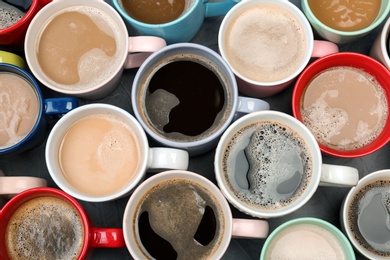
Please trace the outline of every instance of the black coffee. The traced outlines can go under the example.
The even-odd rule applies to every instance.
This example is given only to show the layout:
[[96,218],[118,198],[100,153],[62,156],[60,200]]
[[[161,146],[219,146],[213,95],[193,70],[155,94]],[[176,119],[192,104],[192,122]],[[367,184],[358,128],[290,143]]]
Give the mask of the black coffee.
[[194,55],[179,55],[170,58],[166,61],[161,62],[163,65],[155,68],[151,75],[146,93],[144,106],[146,110],[147,119],[158,134],[166,138],[178,141],[193,141],[210,134],[217,129],[219,124],[224,123],[223,117],[231,112],[231,104],[229,108],[230,95],[226,89],[226,83],[221,73],[216,70],[210,62],[201,57]]
[[390,257],[390,180],[379,180],[368,184],[359,190],[353,198],[348,211],[348,220],[350,224],[350,228],[355,238],[361,246],[372,253],[382,257]]
[[222,214],[220,210],[220,206],[212,194],[203,187],[192,181],[180,179],[176,179],[163,182],[150,189],[140,203],[134,218],[138,218],[136,224],[134,237],[140,237],[141,249],[147,258],[152,257],[156,259],[209,259],[219,246],[224,227]]
[[274,121],[259,121],[248,125],[239,130],[231,139],[225,148],[222,165],[224,177],[232,193],[241,201],[250,207],[265,210],[273,210],[289,206],[304,193],[311,178],[312,174],[312,161],[310,153],[305,142],[299,134],[289,127]]

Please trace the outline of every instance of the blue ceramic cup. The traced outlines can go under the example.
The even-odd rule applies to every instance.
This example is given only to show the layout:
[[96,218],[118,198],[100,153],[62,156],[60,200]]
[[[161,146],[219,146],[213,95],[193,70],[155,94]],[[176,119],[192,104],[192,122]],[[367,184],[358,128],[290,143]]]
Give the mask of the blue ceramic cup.
[[[34,78],[26,71],[12,64],[0,63],[0,155],[11,153],[19,153],[32,148],[42,142],[46,133],[46,128],[48,119],[53,118],[55,119],[73,109],[78,105],[77,99],[69,97],[44,99],[38,84]],[[21,86],[28,95],[13,92],[17,86]],[[35,107],[33,112],[29,113],[30,107]],[[20,130],[22,126],[26,126],[26,130]],[[31,126],[23,125],[30,121]],[[31,89],[25,88],[30,85]],[[23,118],[27,116],[29,120]]]
[[182,14],[176,19],[170,22],[158,24],[145,23],[135,19],[128,14],[125,10],[121,0],[113,0],[113,5],[123,18],[128,28],[130,35],[144,35],[157,36],[165,39],[168,44],[190,41],[196,34],[202,25],[205,17],[212,17],[225,15],[239,0],[223,0],[219,2],[209,2],[206,0],[186,0],[186,6]]

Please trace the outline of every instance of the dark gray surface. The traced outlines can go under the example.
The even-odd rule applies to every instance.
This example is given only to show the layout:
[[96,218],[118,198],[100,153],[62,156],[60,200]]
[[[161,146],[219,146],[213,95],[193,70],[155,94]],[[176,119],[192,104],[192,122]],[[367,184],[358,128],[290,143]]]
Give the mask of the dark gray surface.
[[[278,226],[288,220],[299,217],[316,217],[328,221],[340,228],[339,214],[342,201],[349,189],[343,188],[319,187],[315,194],[306,205],[297,211],[284,217],[269,219],[270,233]],[[44,155],[45,143],[31,151],[18,155],[8,156],[0,156],[0,167],[7,176],[19,176],[24,175],[41,177],[46,179],[50,187],[57,187],[51,178],[46,167]],[[100,203],[91,203],[80,201],[91,218],[94,225],[98,227],[122,227],[122,219],[124,210],[128,197],[116,201]],[[327,163],[351,166],[358,168],[361,177],[378,170],[390,168],[389,152],[390,146],[387,145],[380,150],[370,155],[364,157],[351,159],[341,159],[324,155],[322,160]],[[95,102],[112,104],[127,110],[132,114],[130,93],[133,79],[137,69],[125,70],[120,84],[114,92],[104,99],[92,101],[79,99],[81,105]],[[237,259],[241,260],[258,259],[264,240],[254,240],[232,239],[229,247],[223,259]],[[201,29],[192,41],[193,42],[202,44],[216,51],[218,47],[217,40],[219,26],[223,17],[206,18]],[[216,183],[213,168],[214,150],[205,154],[191,158],[189,169],[206,177]],[[383,22],[377,29],[357,42],[339,46],[341,51],[352,51],[368,55],[373,41],[383,26]],[[278,95],[264,99],[271,104],[271,109],[291,114],[291,95],[293,86],[290,87]],[[91,259],[132,259],[126,248],[121,249],[94,249]],[[233,217],[251,218],[232,207]],[[42,86],[42,90],[47,97],[57,96],[59,95]],[[293,0],[292,2],[300,8],[300,0]],[[366,259],[358,254],[357,254],[357,259]],[[152,141],[150,146],[154,146]]]

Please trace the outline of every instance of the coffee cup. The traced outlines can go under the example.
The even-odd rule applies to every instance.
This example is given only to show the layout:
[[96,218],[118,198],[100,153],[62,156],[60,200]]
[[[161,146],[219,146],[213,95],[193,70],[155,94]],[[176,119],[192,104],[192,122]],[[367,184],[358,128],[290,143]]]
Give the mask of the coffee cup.
[[371,47],[369,55],[382,63],[390,70],[390,59],[388,49],[389,51],[389,43],[390,21],[390,17],[389,17],[378,35],[375,40]]
[[129,37],[125,24],[114,8],[104,1],[87,0],[82,2],[75,0],[59,0],[48,4],[38,12],[32,21],[26,33],[25,50],[26,60],[33,74],[42,84],[56,92],[89,99],[98,99],[106,96],[117,87],[124,69],[139,67],[148,55],[166,45],[166,41],[159,37],[147,36]]
[[0,118],[0,155],[10,153],[19,153],[35,147],[43,141],[46,133],[47,120],[51,117],[57,117],[63,115],[77,106],[79,102],[74,98],[69,97],[57,98],[44,98],[37,82],[27,71],[13,65],[5,63],[0,63],[1,84],[0,89],[0,112],[2,116]]
[[315,31],[323,38],[338,44],[343,44],[355,41],[363,37],[372,31],[377,27],[388,17],[390,9],[390,2],[385,0],[362,1],[358,3],[347,1],[332,3],[328,1],[326,3],[314,0],[302,0],[301,3],[303,11]]
[[389,247],[390,241],[390,228],[388,222],[390,216],[389,211],[390,172],[389,168],[370,173],[360,179],[357,185],[351,189],[345,198],[342,205],[340,215],[342,229],[358,252],[367,258],[376,260],[385,259],[390,259],[390,251]]
[[[0,46],[12,50],[22,50],[26,32],[29,25],[31,21],[37,12],[44,6],[52,0],[30,0],[31,4],[27,11],[23,15],[13,22],[4,27],[5,28],[0,28]],[[5,21],[3,21],[9,23],[10,18],[6,17],[6,13],[9,7],[8,5],[3,11],[2,9]],[[12,12],[15,7],[11,7],[10,13]]]
[[262,100],[239,96],[236,81],[229,67],[217,53],[208,47],[193,43],[177,43],[165,47],[151,55],[142,65],[138,71],[133,82],[132,93],[132,105],[135,116],[152,139],[165,146],[188,150],[191,156],[201,154],[215,148],[220,136],[230,123],[243,114],[255,111],[269,109],[269,104]]
[[123,220],[123,229],[125,242],[133,258],[140,259],[221,259],[225,252],[232,238],[265,238],[268,234],[269,227],[267,221],[255,219],[239,219],[233,218],[229,205],[215,184],[206,178],[197,173],[186,171],[165,171],[157,174],[147,179],[134,191],[125,208]]
[[261,252],[260,260],[273,259],[282,259],[299,260],[303,259],[352,260],[356,259],[354,251],[349,241],[346,237],[337,227],[326,221],[318,218],[308,217],[301,217],[303,218],[292,219],[277,227],[267,238]]
[[45,155],[47,167],[51,177],[60,188],[72,196],[81,200],[95,202],[109,201],[129,195],[133,190],[144,178],[147,171],[159,171],[163,169],[187,169],[189,164],[188,153],[182,150],[169,148],[150,147],[145,132],[135,118],[128,112],[113,105],[95,103],[82,106],[72,111],[60,119],[49,134],[46,146]]
[[295,118],[287,114],[276,111],[260,111],[243,116],[232,124],[221,137],[215,152],[214,169],[217,182],[222,192],[230,203],[242,212],[255,217],[264,218],[270,218],[284,216],[297,210],[305,204],[313,195],[319,186],[348,187],[355,186],[359,178],[358,170],[352,167],[339,165],[323,164],[321,152],[316,140],[308,128]]
[[135,1],[113,0],[114,7],[121,15],[126,23],[131,34],[138,35],[151,35],[164,38],[168,44],[183,42],[189,42],[197,33],[200,29],[205,18],[225,15],[238,1],[231,0],[227,0],[212,2],[196,0],[163,1],[155,2]]
[[390,87],[389,81],[390,73],[388,69],[375,60],[363,54],[343,52],[318,59],[308,66],[297,79],[292,96],[292,109],[294,116],[305,124],[314,135],[324,153],[334,156],[346,158],[360,157],[375,152],[388,143],[390,137],[389,133],[390,129],[389,113]]
[[219,50],[223,58],[230,66],[237,78],[239,91],[249,96],[258,97],[267,97],[278,93],[287,88],[290,84],[302,71],[312,57],[321,57],[330,53],[339,52],[336,44],[325,41],[315,41],[311,27],[301,10],[293,4],[286,0],[254,0],[252,1],[242,1],[232,8],[223,19],[219,31],[218,38]]
[[23,69],[27,68],[26,67],[25,60],[24,62],[23,58],[16,54],[11,52],[3,51],[0,50],[0,63],[12,64]]
[[0,211],[0,258],[5,260],[12,259],[76,259],[80,260],[88,258],[93,248],[104,247],[116,248],[125,246],[122,229],[118,228],[98,228],[93,226],[86,212],[81,205],[74,198],[62,191],[54,188],[34,188],[23,192],[12,198]]

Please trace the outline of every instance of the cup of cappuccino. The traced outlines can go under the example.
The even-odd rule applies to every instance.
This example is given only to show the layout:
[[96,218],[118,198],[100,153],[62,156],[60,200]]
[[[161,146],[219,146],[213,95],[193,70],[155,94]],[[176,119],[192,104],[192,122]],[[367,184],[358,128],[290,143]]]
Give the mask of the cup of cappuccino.
[[44,98],[37,82],[27,71],[11,64],[0,62],[0,155],[12,153],[19,153],[35,147],[43,141],[46,133],[47,120],[52,116],[57,116],[62,115],[78,106],[78,101],[74,98]]
[[265,97],[273,95],[287,88],[290,84],[302,71],[312,57],[321,57],[327,54],[338,52],[337,44],[325,41],[315,41],[311,27],[305,16],[298,7],[286,0],[254,0],[252,1],[242,1],[232,8],[225,16],[220,26],[218,38],[219,50],[223,58],[230,66],[237,78],[239,90],[246,95],[256,97]]
[[342,229],[358,252],[370,259],[377,260],[390,259],[390,228],[389,224],[390,212],[390,169],[385,169],[368,174],[360,180],[356,186],[351,189],[345,198],[342,205],[340,215]]
[[389,47],[390,19],[390,17],[389,17],[371,47],[369,55],[382,63],[390,70],[390,66]]
[[221,259],[225,252],[232,238],[265,238],[268,234],[269,227],[267,221],[255,219],[233,219],[229,205],[216,185],[206,178],[197,173],[179,170],[161,172],[149,178],[136,188],[126,206],[123,221],[123,230],[126,245],[134,259]]
[[88,258],[93,248],[102,247],[109,247],[114,248],[125,247],[122,229],[118,228],[97,228],[91,223],[87,214],[80,204],[74,198],[62,191],[54,188],[34,188],[23,192],[12,198],[0,211],[0,258],[4,260],[15,259],[75,259],[80,260]]
[[390,9],[390,2],[385,0],[355,1],[335,1],[301,0],[302,9],[314,30],[323,38],[338,44],[343,44],[355,41],[363,37],[372,31],[377,27],[388,17]]
[[45,86],[55,91],[73,96],[94,99],[105,97],[118,86],[124,68],[132,68],[139,67],[148,55],[166,45],[166,41],[161,38],[149,36],[129,37],[125,24],[114,8],[104,1],[87,0],[82,2],[75,0],[61,0],[51,2],[39,11],[34,18],[26,33],[25,50],[26,60],[34,76]]
[[330,223],[321,219],[309,217],[304,217],[287,221],[275,229],[267,238],[261,252],[260,260],[275,259],[285,259],[296,260],[309,259],[344,260],[352,260],[356,259],[352,246],[344,234],[336,227]]
[[221,137],[215,152],[214,168],[217,182],[222,192],[230,203],[241,211],[252,216],[262,218],[270,218],[283,216],[293,212],[300,208],[313,196],[319,185],[338,187],[351,187],[357,184],[359,177],[357,169],[347,166],[323,164],[321,152],[316,140],[308,128],[295,118],[287,114],[276,111],[260,111],[243,116],[232,124]]
[[205,18],[225,15],[238,1],[232,0],[213,1],[193,0],[178,0],[172,1],[168,0],[156,1],[128,0],[113,0],[114,7],[121,15],[128,26],[129,30],[132,35],[151,35],[164,38],[168,44],[183,42],[189,42],[197,33],[201,27]]
[[338,157],[349,158],[365,156],[378,150],[389,142],[390,138],[389,101],[390,97],[390,71],[380,63],[366,55],[355,53],[341,52],[318,59],[308,66],[297,79],[292,96],[292,109],[294,116],[305,124],[314,135],[323,152]]
[[138,71],[133,82],[132,93],[132,105],[135,116],[149,135],[161,145],[187,150],[191,156],[201,154],[215,148],[220,136],[230,123],[243,114],[255,111],[269,109],[269,104],[263,100],[239,96],[235,78],[226,62],[212,49],[193,43],[177,43],[165,47],[151,55],[142,65]]
[[189,162],[188,153],[183,150],[168,148],[150,148],[144,131],[136,119],[128,112],[113,105],[95,103],[79,107],[59,120],[50,133],[47,141],[45,155],[48,170],[55,183],[63,190],[74,197],[84,201],[99,202],[113,200],[130,194],[134,189],[144,178],[147,171],[158,171],[162,169],[187,169]]

